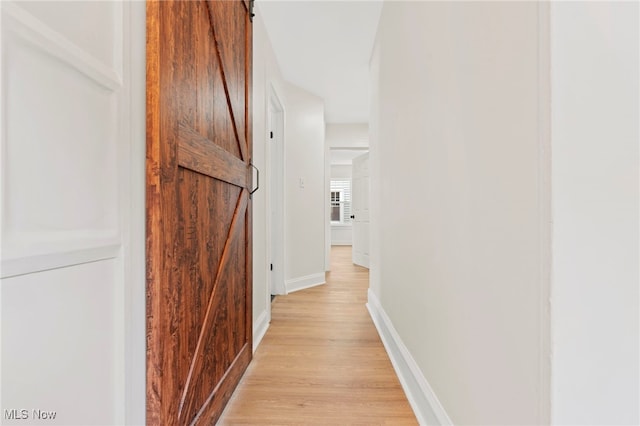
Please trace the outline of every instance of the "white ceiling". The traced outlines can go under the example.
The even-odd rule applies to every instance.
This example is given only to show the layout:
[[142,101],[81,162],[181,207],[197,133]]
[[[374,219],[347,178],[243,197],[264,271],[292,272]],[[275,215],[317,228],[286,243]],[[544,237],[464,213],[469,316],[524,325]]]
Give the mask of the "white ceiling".
[[368,65],[382,6],[382,0],[346,1],[342,0],[326,1],[292,1],[265,0],[257,2],[257,13],[261,14],[285,80],[323,98],[325,102],[325,119],[327,123],[368,123],[369,101]]

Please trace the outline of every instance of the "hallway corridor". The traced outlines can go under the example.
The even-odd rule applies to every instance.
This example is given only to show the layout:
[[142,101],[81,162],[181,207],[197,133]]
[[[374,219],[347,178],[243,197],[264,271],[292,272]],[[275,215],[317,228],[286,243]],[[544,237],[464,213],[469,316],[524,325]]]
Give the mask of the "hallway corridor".
[[331,270],[324,285],[278,297],[272,302],[272,323],[218,425],[266,425],[305,424],[342,425],[346,424],[393,425],[416,424],[416,420],[366,308],[368,281],[368,270],[351,264],[351,246],[337,246],[332,248]]

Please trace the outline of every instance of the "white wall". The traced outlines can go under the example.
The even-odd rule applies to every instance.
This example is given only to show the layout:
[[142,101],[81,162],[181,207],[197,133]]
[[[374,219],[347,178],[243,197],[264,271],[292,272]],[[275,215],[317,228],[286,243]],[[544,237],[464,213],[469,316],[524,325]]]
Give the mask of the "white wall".
[[638,383],[639,379],[639,334],[638,279],[639,131],[639,10],[637,2],[618,3],[608,2],[556,2],[551,5],[552,134],[553,256],[552,317],[553,334],[552,419],[554,424],[640,424]]
[[33,410],[56,411],[56,417],[47,424],[144,424],[145,382],[144,179],[145,82],[144,51],[145,29],[144,4],[121,2],[2,2],[2,62],[1,66],[2,118],[2,279],[1,283],[2,335],[1,415],[12,409],[26,409],[29,420],[7,421],[3,424],[33,423]]
[[340,179],[352,179],[352,165],[337,165],[333,164],[335,165],[331,165],[331,178]]
[[[372,212],[371,307],[378,299],[383,312],[411,360],[430,386],[454,424],[538,424],[548,422],[547,406],[549,389],[544,384],[543,363],[546,358],[543,301],[549,284],[541,272],[544,248],[541,239],[541,167],[539,163],[538,104],[538,5],[524,2],[385,2],[372,59],[372,105],[371,128]],[[438,421],[448,421],[445,414]]]
[[325,259],[325,247],[326,197],[327,193],[325,171],[325,129],[323,100],[291,84],[285,84],[286,116],[285,155],[286,159],[285,172],[285,278],[288,291],[294,290],[313,285],[324,283]]
[[[309,286],[324,283],[325,245],[325,191],[325,180],[324,107],[321,99],[284,81],[261,15],[260,5],[257,5],[253,29],[254,52],[253,65],[253,121],[254,163],[261,171],[261,189],[254,194],[254,269],[253,305],[254,327],[254,350],[266,331],[270,320],[270,274],[269,270],[271,245],[268,218],[272,200],[271,169],[272,142],[269,138],[268,112],[271,90],[275,93],[284,108],[284,201],[284,235],[284,278],[287,291],[293,291]],[[300,188],[300,178],[304,179],[304,188]]]
[[367,148],[369,145],[368,123],[327,123],[326,128],[326,141],[330,148]]
[[353,241],[353,230],[351,225],[331,225],[331,245],[338,245],[351,246]]

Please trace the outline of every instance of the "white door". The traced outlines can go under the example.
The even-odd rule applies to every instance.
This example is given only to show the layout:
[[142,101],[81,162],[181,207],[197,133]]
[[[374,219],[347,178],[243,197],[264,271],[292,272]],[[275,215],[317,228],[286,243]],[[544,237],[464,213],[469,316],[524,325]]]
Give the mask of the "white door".
[[367,153],[353,159],[352,170],[352,209],[353,231],[352,260],[354,264],[369,268],[369,154]]
[[[144,422],[144,7],[131,2],[1,2],[1,97],[1,251],[0,287],[1,325],[1,424],[116,424]],[[134,66],[129,58],[137,58]]]

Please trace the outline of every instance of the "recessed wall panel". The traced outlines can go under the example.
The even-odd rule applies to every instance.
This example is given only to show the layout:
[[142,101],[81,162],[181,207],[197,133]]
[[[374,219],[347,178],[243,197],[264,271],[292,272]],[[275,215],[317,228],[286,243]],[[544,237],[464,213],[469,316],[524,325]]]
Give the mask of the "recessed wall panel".
[[32,247],[57,239],[106,237],[117,233],[117,167],[118,125],[116,92],[106,88],[68,63],[59,59],[17,35],[9,33],[3,40],[3,92],[5,116],[4,124],[3,187],[3,255],[9,256],[26,244]]
[[121,33],[123,1],[21,1],[17,3],[19,7],[50,28],[80,47],[83,51],[88,52],[105,66],[116,68],[121,75],[122,53]]
[[[55,418],[46,420],[46,424],[72,425],[115,424],[113,409],[117,400],[118,377],[113,373],[117,363],[118,345],[114,331],[114,323],[118,310],[114,283],[117,279],[117,260],[108,260],[4,279],[1,284],[1,307],[2,311],[1,336],[1,375],[3,424],[34,424],[43,421],[34,416],[34,411],[55,412]],[[27,419],[13,421],[5,415],[5,410],[27,410]]]

